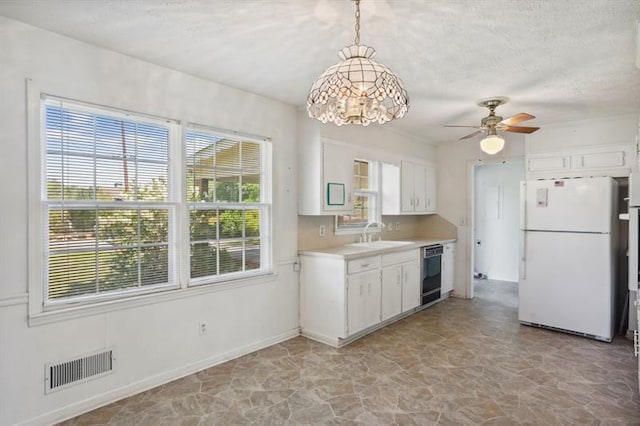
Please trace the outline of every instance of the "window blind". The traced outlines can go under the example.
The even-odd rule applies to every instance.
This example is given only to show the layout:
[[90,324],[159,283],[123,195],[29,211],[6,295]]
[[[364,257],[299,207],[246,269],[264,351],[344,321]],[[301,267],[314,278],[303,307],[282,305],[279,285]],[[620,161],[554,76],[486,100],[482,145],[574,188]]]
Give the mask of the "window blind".
[[267,248],[264,229],[268,220],[270,205],[265,198],[263,164],[263,142],[230,137],[196,126],[190,126],[186,133],[187,177],[187,200],[189,204],[190,252],[190,275],[192,279],[219,276],[268,268],[264,252]]
[[175,209],[169,201],[169,127],[167,123],[108,110],[101,110],[65,100],[47,99],[44,103],[44,135],[46,147],[46,169],[44,197],[47,248],[46,255],[46,300],[50,301],[168,285],[173,274],[169,250],[169,237]]

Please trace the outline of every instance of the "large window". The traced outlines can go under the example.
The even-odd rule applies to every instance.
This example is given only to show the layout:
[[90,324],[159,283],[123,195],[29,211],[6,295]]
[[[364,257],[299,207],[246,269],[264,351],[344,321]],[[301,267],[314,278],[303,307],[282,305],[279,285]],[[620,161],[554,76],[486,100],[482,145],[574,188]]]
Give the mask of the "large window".
[[[191,282],[200,283],[270,271],[269,231],[270,205],[266,141],[250,138],[226,137],[222,133],[186,125],[183,134],[187,146],[180,148],[179,123],[48,97],[43,103],[44,140],[45,144],[42,195],[45,252],[43,265],[45,282],[44,303],[50,304],[108,297],[186,286]],[[189,256],[182,255],[179,242],[189,240]]]
[[381,218],[379,202],[379,171],[378,173],[379,163],[372,161],[362,160],[356,159],[353,164],[354,196],[354,211],[352,215],[345,215],[337,216],[336,221],[336,231],[348,233],[350,231],[359,232],[370,222],[380,222]]
[[268,186],[265,181],[263,166],[267,152],[264,148],[264,141],[229,136],[203,127],[189,126],[186,136],[187,176],[187,198],[189,207],[190,249],[190,279],[231,275],[256,270],[263,270],[269,267],[268,251],[264,249],[268,243],[270,207]]

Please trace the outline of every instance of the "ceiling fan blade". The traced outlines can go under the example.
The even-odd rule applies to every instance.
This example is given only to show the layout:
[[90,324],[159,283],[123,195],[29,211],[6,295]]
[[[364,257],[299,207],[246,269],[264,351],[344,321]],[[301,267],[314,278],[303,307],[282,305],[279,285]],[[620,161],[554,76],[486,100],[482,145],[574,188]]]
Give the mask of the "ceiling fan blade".
[[482,130],[478,130],[474,132],[465,136],[461,137],[460,140],[467,139],[475,136],[479,134],[483,133]]
[[514,115],[503,120],[499,123],[508,126],[519,123],[525,121],[530,120],[535,118],[536,117],[532,115],[527,113],[521,113]]
[[445,125],[442,127],[455,127],[472,128],[477,128],[477,129],[481,128],[481,126],[477,126],[463,125]]
[[520,133],[524,133],[529,134],[539,130],[539,127],[534,127],[514,126],[509,126],[502,129],[500,130],[511,132]]

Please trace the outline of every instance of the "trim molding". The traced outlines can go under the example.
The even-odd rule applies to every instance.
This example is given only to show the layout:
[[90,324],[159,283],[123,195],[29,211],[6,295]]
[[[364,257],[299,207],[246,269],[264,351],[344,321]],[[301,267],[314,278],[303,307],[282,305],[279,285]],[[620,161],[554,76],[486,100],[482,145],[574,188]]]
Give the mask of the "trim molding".
[[21,293],[23,294],[14,295],[10,296],[0,297],[0,308],[5,307],[13,306],[17,305],[28,304],[28,293]]
[[[82,304],[44,311],[29,316],[28,323],[30,327],[75,319],[110,312],[128,309],[150,304],[161,303],[183,298],[196,297],[203,294],[225,291],[232,291],[240,287],[259,285],[278,282],[284,278],[280,270],[290,266],[299,260],[296,256],[281,259],[277,262],[278,268],[270,273],[250,277],[207,284],[202,284],[184,288],[173,288],[125,298],[121,298],[88,304]],[[24,303],[28,303],[28,295],[24,294],[27,298]]]
[[292,329],[224,353],[153,376],[139,381],[78,402],[27,420],[19,424],[25,426],[36,426],[44,424],[54,424],[66,420],[116,401],[170,382],[202,370],[216,366],[225,362],[256,351],[290,339],[300,335],[300,331],[297,327]]

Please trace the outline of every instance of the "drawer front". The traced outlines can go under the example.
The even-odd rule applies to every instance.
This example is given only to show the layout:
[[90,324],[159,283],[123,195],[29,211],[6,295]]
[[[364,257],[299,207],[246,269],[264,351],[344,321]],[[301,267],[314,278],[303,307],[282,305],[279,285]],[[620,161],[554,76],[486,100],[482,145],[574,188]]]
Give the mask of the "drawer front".
[[419,249],[413,249],[409,250],[391,253],[382,255],[382,264],[383,266],[402,263],[408,262],[415,261],[419,259]]
[[348,260],[347,267],[347,273],[350,274],[366,271],[374,269],[380,268],[381,264],[380,256],[373,256],[349,261]]

